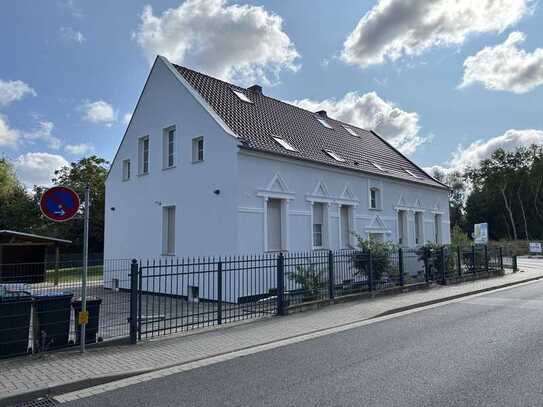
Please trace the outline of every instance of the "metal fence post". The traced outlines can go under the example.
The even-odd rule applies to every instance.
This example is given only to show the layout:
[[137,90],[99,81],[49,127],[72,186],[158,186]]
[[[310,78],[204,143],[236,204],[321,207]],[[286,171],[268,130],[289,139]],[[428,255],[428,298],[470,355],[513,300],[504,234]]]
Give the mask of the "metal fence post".
[[284,257],[283,253],[279,253],[277,260],[277,275],[276,279],[277,283],[277,315],[285,315],[284,296]]
[[518,270],[517,256],[513,254],[512,259],[513,272],[516,273]]
[[404,286],[404,273],[403,254],[403,249],[400,247],[398,251],[399,272],[399,282],[400,286]]
[[504,269],[503,256],[503,248],[501,247],[499,247],[499,266],[501,271],[505,270]]
[[[143,300],[142,302],[143,279],[143,270],[142,265],[140,260],[139,266],[138,279],[138,288],[137,301],[138,305],[137,316],[137,324],[138,340],[142,340],[142,306]],[[148,259],[147,262],[148,265]]]
[[330,299],[334,299],[335,295],[334,290],[335,281],[334,270],[334,255],[332,251],[333,250],[329,250],[328,263],[328,271],[329,273],[328,278],[329,282],[328,286],[329,290],[329,297]]
[[485,268],[488,275],[489,272],[489,263],[488,250],[488,246],[486,245],[485,244],[484,248],[485,264]]
[[217,273],[217,316],[218,324],[221,325],[222,323],[222,299],[223,295],[222,290],[223,283],[223,278],[222,261],[219,260],[218,264]]
[[474,244],[472,247],[472,251],[471,255],[472,259],[472,271],[475,275],[477,271],[476,260],[476,247]]
[[373,262],[371,250],[368,250],[368,288],[370,292],[372,292],[374,288],[373,285]]
[[443,245],[440,250],[440,263],[442,278],[442,284],[445,285],[446,285],[446,273],[445,254],[445,248]]
[[461,247],[459,246],[457,246],[457,266],[458,276],[461,277],[462,275],[462,262]]
[[138,305],[138,263],[136,259],[132,259],[131,263],[130,274],[130,328],[130,344],[137,344],[138,322],[138,311],[137,313]]
[[430,253],[430,249],[428,248],[423,248],[423,259],[424,263],[425,279],[427,284],[428,284],[430,280],[429,273],[429,266],[428,257]]

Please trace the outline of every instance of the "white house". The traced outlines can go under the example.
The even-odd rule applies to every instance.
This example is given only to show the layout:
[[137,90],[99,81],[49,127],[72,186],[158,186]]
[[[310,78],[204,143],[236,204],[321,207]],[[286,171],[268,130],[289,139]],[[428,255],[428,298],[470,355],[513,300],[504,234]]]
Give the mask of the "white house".
[[114,160],[106,183],[105,258],[155,258],[161,256],[233,255],[279,251],[303,251],[349,248],[356,244],[354,234],[397,242],[400,246],[411,247],[428,242],[449,243],[450,235],[447,187],[435,180],[373,132],[328,117],[325,111],[311,112],[267,96],[259,86],[243,88],[173,64],[163,57],[157,57]]

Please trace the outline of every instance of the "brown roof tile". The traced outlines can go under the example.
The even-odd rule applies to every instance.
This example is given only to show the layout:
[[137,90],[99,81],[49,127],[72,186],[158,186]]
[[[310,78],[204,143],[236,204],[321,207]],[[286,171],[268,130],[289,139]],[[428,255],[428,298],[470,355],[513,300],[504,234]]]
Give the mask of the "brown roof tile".
[[[173,65],[185,79],[206,101],[233,132],[241,138],[244,148],[327,164],[332,166],[434,186],[444,188],[446,187],[431,177],[390,145],[375,133],[328,117],[325,119],[332,129],[327,128],[317,121],[317,114],[279,100],[264,95],[256,90],[249,90],[211,77],[187,68]],[[271,136],[281,137],[298,151],[289,151],[279,145]],[[242,102],[234,93],[232,89],[243,92],[253,103]],[[344,162],[336,161],[323,150],[331,150],[343,158]],[[383,173],[370,163],[374,162],[387,171]],[[350,127],[358,136],[351,135],[343,126]],[[420,178],[410,175],[404,170],[409,170]]]

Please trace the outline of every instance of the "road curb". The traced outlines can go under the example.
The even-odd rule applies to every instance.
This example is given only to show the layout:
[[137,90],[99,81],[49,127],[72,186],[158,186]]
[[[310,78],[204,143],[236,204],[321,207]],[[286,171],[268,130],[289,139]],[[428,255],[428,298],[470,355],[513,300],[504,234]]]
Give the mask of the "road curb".
[[223,355],[248,349],[294,338],[356,323],[366,321],[423,307],[474,295],[514,286],[543,279],[543,275],[537,277],[533,277],[517,281],[506,283],[499,285],[471,291],[427,301],[419,302],[406,306],[394,308],[370,317],[341,324],[311,331],[272,341],[249,346],[231,351],[206,356],[202,358],[186,361],[149,369],[138,370],[127,373],[116,374],[99,376],[87,378],[63,384],[55,385],[29,391],[23,391],[10,394],[6,397],[0,398],[0,407],[8,407],[19,403],[28,402],[41,397],[49,396],[51,397],[84,389],[156,371],[199,361],[215,357],[219,357]]
[[369,318],[370,319],[376,318],[401,312],[423,307],[453,300],[473,295],[496,290],[543,279],[543,276],[539,276],[537,277],[533,277],[526,279],[494,286],[454,295],[440,298],[433,300],[426,301],[402,307],[395,308],[384,312]]

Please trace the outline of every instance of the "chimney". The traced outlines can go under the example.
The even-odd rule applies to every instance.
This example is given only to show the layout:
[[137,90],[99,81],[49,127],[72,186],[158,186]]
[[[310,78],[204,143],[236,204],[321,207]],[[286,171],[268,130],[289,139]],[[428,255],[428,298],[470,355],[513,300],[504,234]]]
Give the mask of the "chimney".
[[316,114],[322,118],[327,118],[327,112],[324,110],[319,110],[321,111],[317,111]]
[[248,88],[248,90],[255,93],[262,94],[262,87],[259,85],[256,84]]

